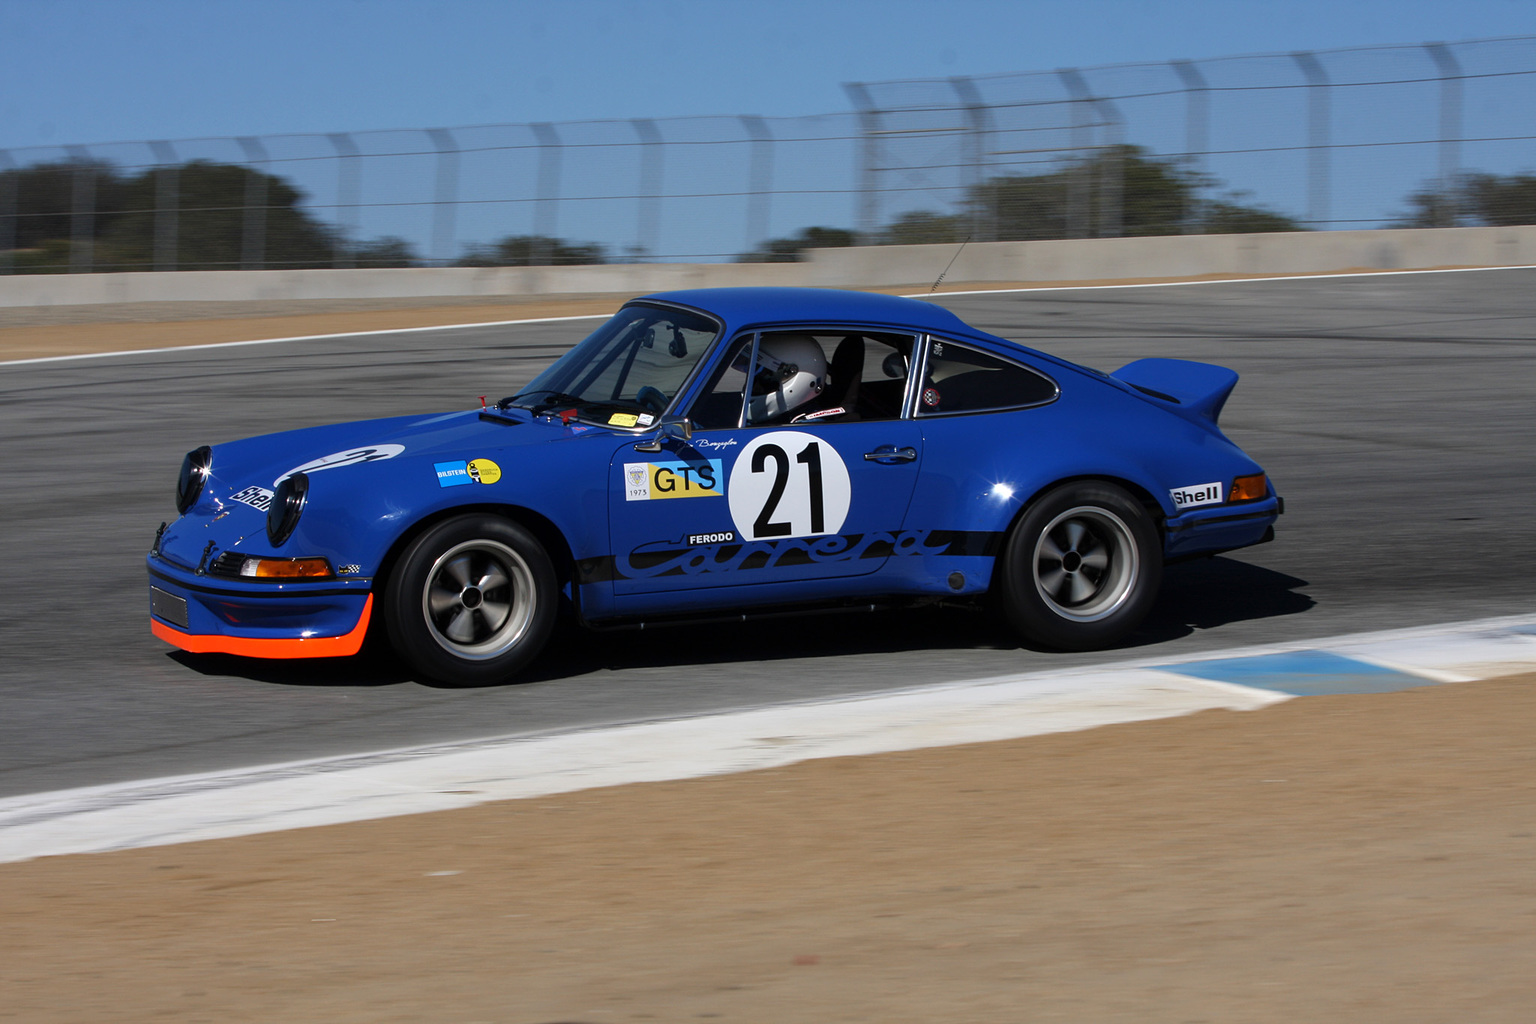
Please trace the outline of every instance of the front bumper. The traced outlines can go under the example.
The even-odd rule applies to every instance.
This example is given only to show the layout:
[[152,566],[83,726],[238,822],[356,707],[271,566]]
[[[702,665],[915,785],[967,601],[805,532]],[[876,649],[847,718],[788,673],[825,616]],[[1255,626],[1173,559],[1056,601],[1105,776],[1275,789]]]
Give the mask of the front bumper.
[[151,631],[162,640],[191,653],[223,653],[262,658],[300,658],[350,656],[360,651],[373,610],[372,580],[364,578],[252,582],[198,574],[151,552],[147,560],[150,579]]

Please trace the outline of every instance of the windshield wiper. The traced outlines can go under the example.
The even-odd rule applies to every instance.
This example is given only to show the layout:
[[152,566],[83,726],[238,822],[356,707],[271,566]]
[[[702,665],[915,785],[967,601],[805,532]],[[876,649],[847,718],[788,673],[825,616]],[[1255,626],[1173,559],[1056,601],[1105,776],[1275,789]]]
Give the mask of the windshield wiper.
[[586,399],[556,391],[544,389],[520,393],[498,401],[497,409],[505,409],[519,399],[544,394],[545,398],[526,407],[536,416],[558,405],[578,406],[588,404]]

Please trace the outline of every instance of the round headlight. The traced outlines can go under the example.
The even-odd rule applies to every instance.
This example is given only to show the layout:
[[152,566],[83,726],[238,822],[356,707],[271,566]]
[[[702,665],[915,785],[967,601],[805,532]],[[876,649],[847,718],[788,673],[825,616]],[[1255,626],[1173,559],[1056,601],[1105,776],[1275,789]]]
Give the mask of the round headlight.
[[285,478],[278,484],[268,509],[267,528],[269,539],[274,547],[281,546],[290,537],[297,525],[305,505],[309,484],[309,477],[303,473],[296,473]]
[[202,491],[207,479],[211,462],[211,447],[204,445],[186,454],[177,480],[176,497],[176,506],[179,514],[185,514],[196,502]]

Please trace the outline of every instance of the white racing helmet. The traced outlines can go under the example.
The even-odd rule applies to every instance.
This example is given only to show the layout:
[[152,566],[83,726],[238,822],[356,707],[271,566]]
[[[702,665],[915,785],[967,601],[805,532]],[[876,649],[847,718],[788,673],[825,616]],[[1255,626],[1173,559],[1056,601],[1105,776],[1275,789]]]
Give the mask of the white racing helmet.
[[760,342],[758,352],[758,369],[753,379],[749,410],[750,422],[760,422],[780,416],[811,401],[821,394],[826,385],[827,362],[820,345],[808,335],[796,334],[766,335]]

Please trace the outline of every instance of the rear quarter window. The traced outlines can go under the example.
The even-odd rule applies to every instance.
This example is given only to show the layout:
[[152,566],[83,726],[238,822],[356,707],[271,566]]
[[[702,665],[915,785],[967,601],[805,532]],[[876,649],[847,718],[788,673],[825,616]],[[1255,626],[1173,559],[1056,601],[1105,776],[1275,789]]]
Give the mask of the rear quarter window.
[[933,339],[928,350],[916,411],[919,416],[927,416],[1011,409],[1043,404],[1053,401],[1059,394],[1057,383],[1042,373],[990,353],[945,340]]

